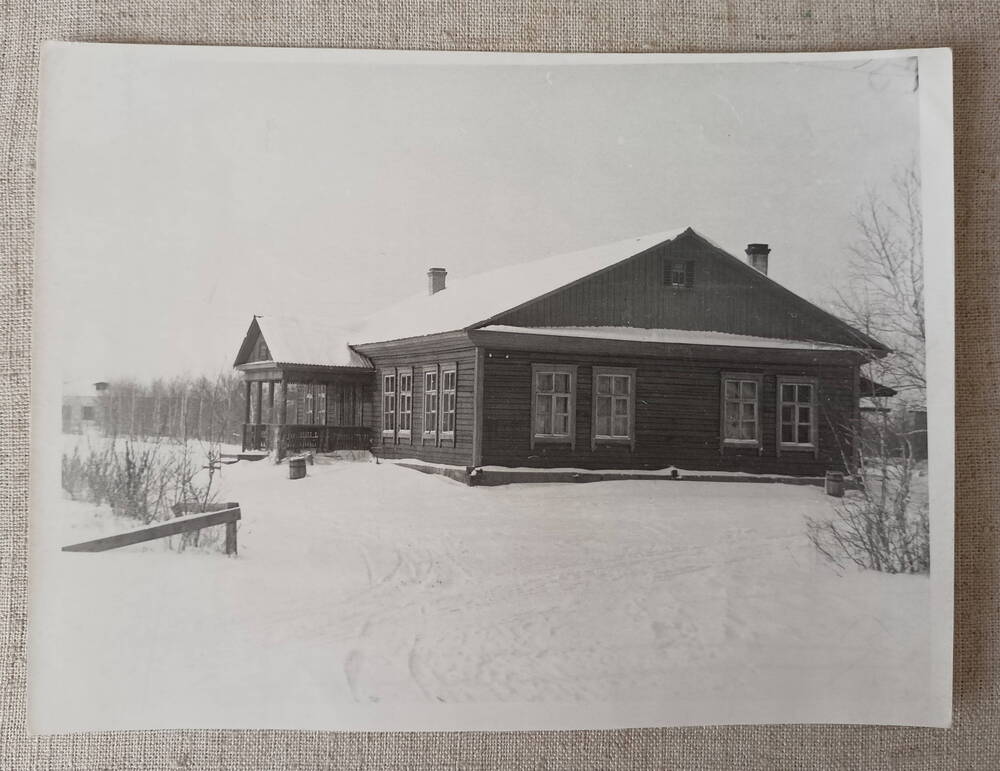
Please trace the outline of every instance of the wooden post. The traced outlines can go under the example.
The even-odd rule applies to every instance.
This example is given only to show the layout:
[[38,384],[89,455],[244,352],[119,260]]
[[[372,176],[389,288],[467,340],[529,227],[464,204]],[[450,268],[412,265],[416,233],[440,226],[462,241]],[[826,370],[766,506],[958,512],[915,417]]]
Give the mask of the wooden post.
[[276,424],[282,426],[286,424],[287,410],[287,385],[283,379],[277,383],[278,388],[277,401],[278,399],[277,409]]
[[250,424],[251,420],[251,388],[252,384],[250,380],[245,380],[245,417],[244,424]]
[[287,414],[287,386],[283,379],[276,383],[277,389],[277,393],[275,397],[277,401],[276,409],[273,446],[276,462],[280,462],[284,455],[285,425]]
[[225,549],[225,553],[228,555],[237,555],[237,525],[236,521],[226,522]]

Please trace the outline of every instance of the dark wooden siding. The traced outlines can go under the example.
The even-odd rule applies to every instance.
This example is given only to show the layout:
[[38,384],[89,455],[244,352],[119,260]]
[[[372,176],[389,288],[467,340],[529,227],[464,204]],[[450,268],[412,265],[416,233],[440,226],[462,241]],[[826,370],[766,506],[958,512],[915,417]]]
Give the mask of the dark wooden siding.
[[[717,331],[765,337],[822,341],[855,346],[860,341],[846,325],[777,285],[696,235],[686,234],[599,274],[495,317],[490,323],[534,327],[559,326],[622,326]],[[692,286],[675,288],[664,284],[664,264],[676,261],[689,265],[694,270]]]
[[[475,414],[474,400],[475,382],[475,348],[465,340],[465,345],[456,345],[454,341],[439,342],[419,339],[412,341],[379,345],[377,354],[366,349],[366,355],[370,356],[376,369],[375,381],[370,408],[377,439],[381,444],[377,451],[383,458],[415,458],[429,462],[468,466],[472,464]],[[439,446],[422,441],[424,383],[422,374],[426,366],[457,364],[456,403],[456,427],[454,445],[449,441]],[[388,368],[411,368],[413,372],[413,428],[410,440],[381,437],[382,423],[382,371]]]
[[[843,459],[851,454],[849,425],[854,415],[854,365],[818,361],[810,365],[782,363],[779,353],[770,361],[767,352],[747,355],[740,361],[589,356],[493,350],[485,352],[484,389],[483,465],[597,468],[662,468],[673,464],[679,468],[812,475],[844,467]],[[530,445],[531,369],[532,362],[577,364],[576,445],[539,445],[533,450]],[[591,447],[592,373],[593,366],[636,367],[636,439],[634,452],[627,445]],[[764,376],[761,409],[763,449],[721,447],[721,386],[723,371],[756,372]],[[776,452],[778,375],[816,377],[818,381],[818,413],[819,455],[803,450]]]

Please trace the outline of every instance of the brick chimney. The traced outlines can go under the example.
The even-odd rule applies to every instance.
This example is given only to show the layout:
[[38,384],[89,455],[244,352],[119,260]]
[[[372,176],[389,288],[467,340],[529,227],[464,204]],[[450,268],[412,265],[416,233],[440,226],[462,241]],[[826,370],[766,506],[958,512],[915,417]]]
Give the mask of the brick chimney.
[[429,294],[432,295],[446,288],[446,283],[447,269],[439,267],[431,267],[427,273]]
[[771,251],[768,244],[760,243],[749,243],[746,248],[747,262],[751,267],[765,275],[768,273],[768,256]]

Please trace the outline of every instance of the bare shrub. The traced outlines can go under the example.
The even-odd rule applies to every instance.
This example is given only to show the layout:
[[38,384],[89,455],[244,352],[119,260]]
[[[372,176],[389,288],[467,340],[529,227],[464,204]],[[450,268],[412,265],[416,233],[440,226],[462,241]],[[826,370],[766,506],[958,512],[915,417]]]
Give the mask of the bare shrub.
[[63,454],[62,459],[61,478],[63,490],[74,500],[80,499],[86,491],[86,465],[80,456],[78,448],[74,448],[72,455]]
[[211,501],[213,476],[209,473],[207,482],[200,481],[201,465],[189,443],[164,443],[158,440],[144,441],[134,439],[113,440],[100,449],[91,448],[84,460],[76,448],[71,455],[63,454],[63,487],[72,498],[110,506],[117,516],[139,520],[144,524],[173,517],[172,506],[183,501],[191,501],[205,504]]
[[914,460],[909,435],[904,431],[900,431],[892,415],[883,414],[876,432],[874,446],[863,441],[854,475],[860,489],[851,491],[836,505],[833,518],[822,520],[811,518],[806,522],[809,539],[821,554],[841,569],[851,564],[888,573],[928,573],[930,568],[928,503],[924,496],[915,495],[914,482],[918,474],[918,466]]

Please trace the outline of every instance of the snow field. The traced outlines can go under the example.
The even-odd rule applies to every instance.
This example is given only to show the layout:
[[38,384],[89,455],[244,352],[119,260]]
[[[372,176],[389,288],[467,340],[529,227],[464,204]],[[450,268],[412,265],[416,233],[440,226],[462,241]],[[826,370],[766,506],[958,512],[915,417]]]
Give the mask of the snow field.
[[844,698],[877,709],[920,699],[929,662],[927,578],[851,572],[841,577],[814,552],[805,535],[805,516],[828,516],[832,502],[819,488],[806,486],[646,481],[472,487],[391,464],[328,462],[320,457],[303,480],[287,480],[287,466],[242,462],[222,470],[220,498],[241,502],[238,559],[197,551],[178,553],[146,546],[96,554],[61,553],[70,523],[103,518],[75,503],[36,526],[32,653],[32,719],[40,729],[213,726],[329,728],[348,723],[359,710],[424,705],[552,704],[574,705],[652,702],[663,705],[664,721],[697,721],[710,712],[722,720],[754,721],[748,705],[769,705],[793,720],[798,706],[830,704],[830,720]]

